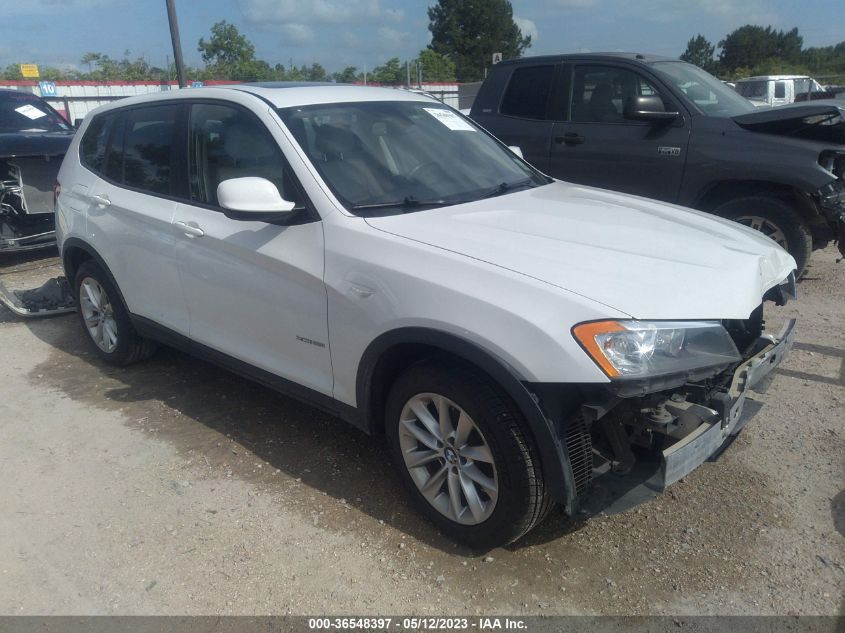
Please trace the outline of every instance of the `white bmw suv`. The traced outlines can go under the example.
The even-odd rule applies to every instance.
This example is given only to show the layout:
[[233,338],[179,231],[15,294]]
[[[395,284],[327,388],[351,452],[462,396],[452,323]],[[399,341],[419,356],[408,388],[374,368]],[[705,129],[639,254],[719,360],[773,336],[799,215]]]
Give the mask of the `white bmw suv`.
[[725,446],[747,421],[742,408],[750,389],[775,368],[792,343],[793,321],[776,337],[763,334],[763,304],[794,297],[794,259],[762,234],[714,216],[627,195],[555,181],[537,171],[467,118],[424,95],[389,89],[323,85],[253,85],[188,90],[123,100],[91,112],[76,136],[58,175],[57,220],[61,257],[77,297],[81,322],[102,359],[121,366],[148,357],[158,341],[183,349],[320,407],[370,433],[385,433],[401,477],[421,510],[450,537],[483,548],[516,540],[558,505],[572,514],[589,498],[597,480],[663,489]]

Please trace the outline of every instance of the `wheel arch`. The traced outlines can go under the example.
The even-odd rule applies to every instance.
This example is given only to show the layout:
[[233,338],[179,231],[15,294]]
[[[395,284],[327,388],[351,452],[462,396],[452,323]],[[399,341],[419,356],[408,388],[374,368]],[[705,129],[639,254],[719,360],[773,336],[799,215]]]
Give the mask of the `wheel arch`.
[[821,217],[818,209],[809,194],[797,187],[784,183],[762,180],[725,180],[711,184],[700,193],[695,203],[695,208],[708,212],[712,212],[723,204],[737,198],[752,196],[766,196],[779,198],[791,204],[797,213],[810,225]]
[[69,283],[75,292],[74,282],[77,271],[84,262],[93,260],[102,269],[117,292],[120,300],[128,311],[128,305],[117,282],[108,266],[100,254],[89,244],[78,238],[68,238],[62,243],[61,257],[64,270]]
[[386,332],[375,339],[366,349],[359,364],[356,383],[357,407],[370,433],[382,433],[384,429],[384,411],[386,400],[393,378],[406,368],[423,360],[434,357],[449,357],[470,365],[488,377],[501,388],[522,414],[533,437],[538,450],[542,469],[551,493],[568,511],[572,510],[575,498],[571,467],[562,442],[553,424],[544,413],[538,401],[512,367],[475,343],[457,335],[434,329],[419,327],[407,327]]

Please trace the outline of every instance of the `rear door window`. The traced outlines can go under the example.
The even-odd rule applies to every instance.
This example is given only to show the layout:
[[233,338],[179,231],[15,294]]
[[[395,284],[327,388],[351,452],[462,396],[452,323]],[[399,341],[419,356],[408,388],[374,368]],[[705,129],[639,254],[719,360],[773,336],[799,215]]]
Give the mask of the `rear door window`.
[[530,119],[545,119],[549,97],[551,90],[554,72],[554,65],[543,65],[521,68],[517,68],[512,74],[501,104],[500,113],[504,115]]
[[177,127],[180,106],[169,104],[128,110],[124,116],[123,145],[123,152],[109,158],[109,173],[118,174],[121,170],[122,161],[122,183],[129,187],[152,193],[164,195],[178,195],[178,184],[174,174],[178,154]]

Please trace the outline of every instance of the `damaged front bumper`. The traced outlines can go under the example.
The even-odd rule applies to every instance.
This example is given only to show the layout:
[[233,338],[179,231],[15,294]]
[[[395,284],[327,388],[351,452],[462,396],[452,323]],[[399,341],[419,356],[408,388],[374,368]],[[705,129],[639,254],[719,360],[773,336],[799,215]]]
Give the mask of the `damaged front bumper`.
[[0,253],[23,252],[55,246],[56,242],[56,234],[51,217],[42,222],[23,226],[10,218],[0,218]]
[[[0,158],[0,253],[19,252],[45,248],[56,244],[53,185],[62,157],[19,156]],[[28,175],[25,182],[24,172]]]
[[[795,338],[795,319],[788,321],[777,336],[763,333],[750,340],[741,363],[705,380],[696,378],[682,385],[637,395],[604,389],[587,393],[577,413],[568,417],[561,434],[565,443],[570,477],[574,495],[566,506],[571,514],[578,509],[589,514],[624,511],[661,492],[693,471],[704,462],[714,460],[763,405],[750,397],[752,391],[763,393],[768,386],[770,376],[790,350]],[[791,295],[791,285],[784,290]]]
[[[696,405],[683,410],[675,408],[680,417],[693,415],[699,419],[700,425],[693,431],[662,452],[662,460],[659,484],[662,489],[681,479],[709,458],[720,451],[746,424],[748,418],[743,416],[746,400],[750,390],[764,391],[767,386],[766,378],[777,367],[793,345],[795,334],[795,319],[790,319],[776,338],[763,336],[758,341],[758,350],[734,371],[728,391],[715,393],[711,399],[712,408]],[[670,402],[665,405],[671,414],[674,405]]]

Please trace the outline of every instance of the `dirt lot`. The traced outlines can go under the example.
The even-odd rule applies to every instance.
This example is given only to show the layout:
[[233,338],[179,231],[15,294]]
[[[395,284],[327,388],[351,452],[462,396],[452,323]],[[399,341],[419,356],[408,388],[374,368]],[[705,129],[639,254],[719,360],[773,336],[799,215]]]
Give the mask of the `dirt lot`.
[[[520,544],[480,555],[454,546],[417,517],[393,473],[382,444],[317,411],[172,350],[162,349],[153,360],[124,370],[104,366],[93,356],[75,315],[26,321],[0,309],[0,614],[320,614],[324,613],[485,614],[842,614],[845,575],[845,263],[836,265],[834,249],[815,254],[809,277],[799,285],[800,300],[768,314],[774,330],[783,316],[799,316],[798,345],[778,372],[763,409],[717,462],[707,463],[668,492],[622,514],[572,521],[557,513]],[[0,279],[10,287],[29,287],[61,272],[54,258],[43,255],[0,259]]]

